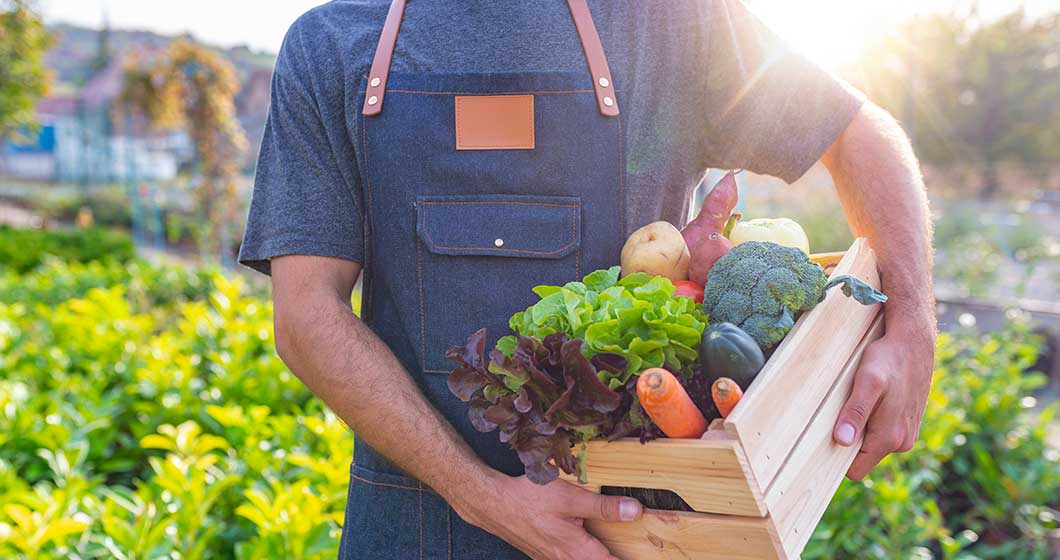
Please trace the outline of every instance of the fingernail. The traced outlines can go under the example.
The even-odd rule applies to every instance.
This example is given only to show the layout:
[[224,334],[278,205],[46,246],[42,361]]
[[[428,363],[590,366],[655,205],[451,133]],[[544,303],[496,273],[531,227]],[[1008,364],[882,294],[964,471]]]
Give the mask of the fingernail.
[[853,444],[856,431],[854,426],[849,423],[842,423],[836,432],[836,438],[841,444],[849,446]]
[[633,521],[639,516],[641,509],[640,503],[638,501],[631,499],[622,499],[619,505],[619,509],[620,519],[624,521]]

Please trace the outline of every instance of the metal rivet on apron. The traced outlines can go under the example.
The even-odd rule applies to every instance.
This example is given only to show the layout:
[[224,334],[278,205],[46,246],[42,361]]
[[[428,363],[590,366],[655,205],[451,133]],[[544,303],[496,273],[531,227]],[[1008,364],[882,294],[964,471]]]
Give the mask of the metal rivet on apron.
[[372,95],[366,102],[370,105],[375,105],[378,101],[378,100],[377,96]]
[[372,78],[370,82],[370,86],[375,87],[379,85],[380,83],[380,78],[376,77]]
[[610,84],[609,80],[605,77],[600,77],[599,80],[599,86],[607,88]]
[[502,247],[504,245],[504,241],[500,238],[496,238],[494,242],[494,245],[498,248]]
[[[614,105],[614,100],[610,97],[606,97],[606,95],[603,99],[604,106],[605,105],[609,107]],[[370,102],[371,105],[371,99],[369,102]]]

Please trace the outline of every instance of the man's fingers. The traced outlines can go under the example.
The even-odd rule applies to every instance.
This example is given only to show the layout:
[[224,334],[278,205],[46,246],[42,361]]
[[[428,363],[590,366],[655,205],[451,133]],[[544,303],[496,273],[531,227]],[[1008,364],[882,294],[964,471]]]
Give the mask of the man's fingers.
[[861,480],[884,458],[891,453],[898,451],[904,451],[911,447],[913,442],[908,425],[901,416],[902,412],[900,408],[896,406],[894,400],[886,397],[882,399],[867,426],[863,443],[856,457],[848,471],[847,476],[853,480]]
[[847,473],[848,478],[855,480],[861,480],[885,457],[905,445],[905,430],[898,426],[889,425],[877,430],[874,425],[870,425],[863,444]]
[[640,518],[642,511],[642,506],[638,501],[632,498],[615,496],[606,496],[597,494],[578,488],[573,488],[570,501],[568,514],[574,517],[616,522],[623,521],[634,521]]
[[889,452],[868,450],[863,447],[858,453],[847,472],[847,477],[854,481],[860,481],[885,457],[889,454]]
[[865,433],[865,429],[869,419],[879,402],[886,387],[886,377],[875,369],[863,368],[857,372],[851,394],[841,411],[833,432],[834,439],[841,445],[849,447],[855,444],[861,434]]
[[617,560],[601,542],[586,531],[583,530],[584,537],[580,541],[575,543],[576,549],[570,554],[570,558],[575,559],[600,560]]

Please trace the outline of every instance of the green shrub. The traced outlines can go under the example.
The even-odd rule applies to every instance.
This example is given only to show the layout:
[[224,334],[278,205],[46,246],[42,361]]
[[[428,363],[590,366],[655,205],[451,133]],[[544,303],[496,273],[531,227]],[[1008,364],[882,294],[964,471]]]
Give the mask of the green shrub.
[[1046,535],[1059,526],[1054,508],[1060,507],[1060,452],[1046,447],[1046,433],[1058,409],[1055,405],[1032,417],[1027,409],[1035,404],[1031,392],[1045,382],[1045,375],[1026,372],[1035,362],[1041,343],[1024,325],[1014,324],[1003,331],[982,336],[968,334],[940,336],[935,380],[918,442],[912,453],[888,457],[863,483],[844,482],[803,557],[808,558],[979,558],[1050,559]]
[[124,263],[134,257],[134,250],[130,239],[125,234],[99,228],[92,228],[80,230],[58,230],[54,231],[11,228],[7,226],[0,226],[0,269],[7,268],[20,273],[26,272],[39,265],[48,254],[68,261],[85,262],[109,259]]
[[118,184],[111,184],[100,186],[76,188],[52,188],[44,187],[23,198],[35,212],[47,219],[70,224],[75,221],[80,210],[87,207],[92,213],[94,222],[99,226],[129,229],[132,224],[132,206],[130,202],[129,187]]
[[339,419],[324,408],[274,356],[269,302],[250,293],[239,278],[169,269],[134,261],[126,267],[113,262],[63,265],[52,259],[27,275],[0,275],[0,496],[0,558],[178,557],[185,558],[335,558],[346,493],[353,438]]

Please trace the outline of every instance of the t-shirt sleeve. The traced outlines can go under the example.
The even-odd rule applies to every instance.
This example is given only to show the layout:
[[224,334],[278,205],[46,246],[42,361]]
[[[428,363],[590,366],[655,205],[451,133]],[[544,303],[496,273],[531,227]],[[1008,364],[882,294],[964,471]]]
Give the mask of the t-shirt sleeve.
[[295,47],[290,32],[278,59],[271,86],[271,101],[258,160],[248,220],[238,262],[265,274],[271,274],[270,258],[294,254],[334,257],[359,262],[363,259],[363,237],[359,174],[341,106],[341,82],[321,82],[328,74],[319,72],[294,56]]
[[709,17],[706,62],[706,149],[707,167],[730,169],[742,168],[758,173],[776,176],[790,183],[798,179],[817,161],[857,114],[864,100],[861,94],[844,82],[796,53],[769,29],[739,0],[715,0]]

